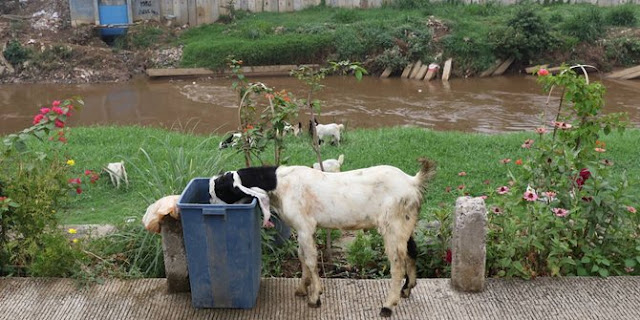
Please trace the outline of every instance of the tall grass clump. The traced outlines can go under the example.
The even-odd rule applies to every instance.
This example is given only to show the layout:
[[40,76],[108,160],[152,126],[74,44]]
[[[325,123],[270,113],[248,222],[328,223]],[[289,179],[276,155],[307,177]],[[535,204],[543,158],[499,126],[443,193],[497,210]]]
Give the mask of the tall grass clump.
[[605,34],[605,17],[601,10],[597,7],[589,7],[578,11],[567,19],[561,26],[562,31],[567,35],[574,37],[583,42],[593,42]]
[[606,15],[606,19],[607,23],[614,26],[627,27],[634,27],[637,23],[637,14],[634,5],[630,4],[622,5],[615,6],[609,10]]

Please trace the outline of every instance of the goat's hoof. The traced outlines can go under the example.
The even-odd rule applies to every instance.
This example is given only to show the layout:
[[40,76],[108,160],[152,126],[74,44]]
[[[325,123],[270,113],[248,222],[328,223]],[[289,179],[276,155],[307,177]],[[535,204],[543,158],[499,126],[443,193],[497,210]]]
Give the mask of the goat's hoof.
[[381,309],[380,316],[385,317],[390,317],[392,314],[392,310],[390,308],[384,307]]
[[313,302],[309,301],[308,303],[308,306],[313,308],[317,308],[321,306],[321,301],[319,298],[315,301],[317,302]]

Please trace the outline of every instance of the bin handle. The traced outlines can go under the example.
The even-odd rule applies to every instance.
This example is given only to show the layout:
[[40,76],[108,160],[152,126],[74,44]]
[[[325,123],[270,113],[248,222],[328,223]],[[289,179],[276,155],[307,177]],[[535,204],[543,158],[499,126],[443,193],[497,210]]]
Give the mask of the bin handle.
[[204,208],[202,214],[205,216],[213,216],[220,217],[226,220],[226,209],[222,208]]

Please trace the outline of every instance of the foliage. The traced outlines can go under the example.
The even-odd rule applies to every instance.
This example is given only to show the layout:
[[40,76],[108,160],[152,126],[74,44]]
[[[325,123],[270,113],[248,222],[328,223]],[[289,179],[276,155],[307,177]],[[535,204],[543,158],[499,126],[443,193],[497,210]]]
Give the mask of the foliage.
[[[74,110],[79,110],[84,103],[78,97],[61,101],[54,101],[51,106],[41,108],[39,113],[34,117],[33,126],[5,137],[0,155],[0,193],[2,205],[0,212],[0,274],[11,273],[21,274],[28,270],[32,263],[41,262],[38,266],[43,267],[35,272],[47,272],[41,261],[37,260],[40,255],[50,253],[46,246],[50,244],[55,246],[59,241],[47,234],[55,229],[60,218],[57,212],[66,201],[69,195],[74,192],[78,194],[82,193],[83,180],[90,180],[93,184],[98,178],[93,170],[84,170],[84,174],[74,171],[75,161],[66,154],[65,149],[67,138],[66,122]],[[40,150],[33,146],[40,146]]]
[[538,139],[527,139],[521,147],[529,151],[527,155],[515,162],[515,167],[505,160],[510,181],[491,193],[490,233],[488,241],[488,268],[491,275],[524,277],[570,275],[621,275],[635,272],[632,268],[625,268],[633,261],[640,261],[640,246],[638,217],[635,213],[635,201],[628,189],[629,183],[624,173],[616,172],[613,164],[606,156],[605,138],[614,130],[623,130],[626,124],[626,115],[613,113],[602,115],[604,88],[600,83],[588,83],[585,78],[576,76],[573,70],[566,68],[558,75],[549,75],[546,70],[539,71],[539,81],[547,93],[556,88],[562,90],[558,110],[550,130],[545,125],[537,129]]
[[14,66],[17,67],[21,66],[24,62],[28,60],[32,54],[32,51],[28,48],[23,47],[18,40],[13,40],[9,41],[3,53],[6,60]]
[[636,9],[635,11],[633,4],[629,3],[628,4],[615,6],[606,14],[606,19],[609,24],[614,26],[631,27],[635,26],[637,23]]
[[354,267],[361,277],[371,273],[371,270],[375,270],[380,274],[388,273],[389,268],[388,261],[384,253],[384,248],[382,236],[377,231],[364,231],[360,230],[356,233],[356,237],[347,249],[347,262]]
[[562,23],[561,28],[565,34],[575,37],[584,42],[593,42],[603,35],[605,31],[605,19],[603,13],[596,7],[591,7],[586,9],[580,10]]
[[417,267],[419,277],[448,277],[450,274],[451,252],[450,244],[452,237],[452,215],[448,209],[450,207],[444,207],[433,211],[433,220],[425,219],[421,219],[416,227],[415,238],[418,250]]
[[281,244],[279,244],[278,235],[276,228],[268,228],[270,229],[261,228],[262,260],[262,277],[275,277],[282,276],[284,272],[284,266],[287,261],[297,261],[297,243],[292,239],[283,239]]
[[83,263],[88,260],[85,254],[79,248],[77,242],[72,241],[59,230],[53,230],[42,235],[42,245],[37,245],[34,243],[30,243],[29,254],[33,259],[28,269],[30,276],[41,277],[68,277],[75,276],[82,267]]
[[526,61],[540,54],[553,49],[554,41],[550,29],[550,24],[545,21],[536,11],[533,7],[525,6],[519,9],[509,20],[505,26],[500,27],[489,33],[489,40],[497,57],[504,58],[515,57],[516,59]]
[[607,42],[605,46],[607,60],[617,65],[630,66],[640,64],[640,39],[629,37],[625,37],[621,38],[617,38]]
[[379,55],[375,58],[374,69],[379,70],[383,70],[389,68],[395,71],[402,70],[409,64],[409,60],[400,53],[398,47],[390,49],[386,49],[383,53]]

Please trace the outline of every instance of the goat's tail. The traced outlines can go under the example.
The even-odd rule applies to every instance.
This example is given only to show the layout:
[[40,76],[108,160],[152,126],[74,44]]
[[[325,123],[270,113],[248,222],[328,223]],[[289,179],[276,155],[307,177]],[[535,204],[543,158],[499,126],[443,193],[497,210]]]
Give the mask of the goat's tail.
[[420,186],[425,187],[427,182],[435,175],[436,166],[435,162],[425,157],[422,157],[418,159],[421,165],[420,171],[417,173],[416,177],[418,180]]
[[342,165],[344,161],[344,154],[340,154],[338,158],[338,161],[340,165]]

